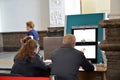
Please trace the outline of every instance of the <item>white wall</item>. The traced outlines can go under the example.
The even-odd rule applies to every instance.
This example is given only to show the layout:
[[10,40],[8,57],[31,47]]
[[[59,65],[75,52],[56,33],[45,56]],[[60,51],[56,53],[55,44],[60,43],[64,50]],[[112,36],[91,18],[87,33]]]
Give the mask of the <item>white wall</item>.
[[49,25],[49,21],[48,17],[49,19],[48,8],[48,0],[0,0],[3,3],[0,3],[1,7],[0,6],[0,10],[2,10],[0,14],[1,14],[0,17],[1,21],[0,26],[0,30],[1,28],[0,32],[13,32],[22,31],[26,31],[26,24],[25,26],[26,21],[32,20],[35,24],[35,29],[38,30],[46,30]]
[[[49,0],[0,0],[0,11],[1,9],[0,14],[0,32],[15,32],[26,31],[26,30],[25,26],[26,27],[25,23],[30,20],[32,20],[35,24],[35,29],[39,31],[40,30],[47,30],[47,27],[50,27],[50,23],[49,6]],[[65,10],[66,8],[65,13],[66,15],[75,14],[79,14],[80,12],[80,0],[64,0],[68,2],[64,3],[69,5],[65,5]]]
[[80,14],[80,0],[65,0],[65,14],[67,15]]
[[0,0],[0,33],[2,30],[2,22],[1,18],[2,14],[1,16],[2,8],[2,0]]
[[[82,12],[83,14],[90,13],[110,13],[110,0],[83,0],[81,1],[82,7]],[[113,0],[113,1],[114,1],[115,0]]]
[[[47,28],[48,28],[50,24],[49,15],[49,0],[40,0],[40,20],[41,23],[40,30],[47,30]],[[39,1],[39,0],[38,0],[38,1]]]
[[82,0],[81,3],[82,7],[81,5],[82,11],[81,13],[83,14],[90,13],[95,13],[96,11],[96,0]]
[[96,5],[97,11],[95,12],[99,12],[110,13],[110,0],[97,0],[99,1],[96,0]]
[[110,10],[111,10],[110,14],[110,18],[113,19],[119,18],[120,20],[120,9],[119,4],[120,6],[120,0],[110,0],[111,2]]

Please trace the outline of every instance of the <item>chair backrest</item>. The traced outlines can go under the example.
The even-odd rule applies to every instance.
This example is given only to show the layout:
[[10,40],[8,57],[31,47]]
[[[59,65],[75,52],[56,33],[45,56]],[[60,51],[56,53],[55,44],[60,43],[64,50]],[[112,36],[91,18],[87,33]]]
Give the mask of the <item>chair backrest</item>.
[[45,59],[50,59],[51,57],[51,53],[54,49],[59,48],[62,44],[63,37],[44,37],[43,43],[44,51],[44,59],[47,60]]
[[48,77],[27,77],[15,76],[0,76],[0,80],[50,80],[50,78]]

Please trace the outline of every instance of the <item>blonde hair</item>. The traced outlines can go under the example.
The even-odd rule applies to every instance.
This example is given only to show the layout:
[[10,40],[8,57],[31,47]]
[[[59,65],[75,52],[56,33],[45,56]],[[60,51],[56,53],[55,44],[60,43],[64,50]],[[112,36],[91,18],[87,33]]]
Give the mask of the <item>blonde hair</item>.
[[26,25],[31,28],[34,28],[34,23],[32,21],[28,21],[27,23],[26,21]]
[[63,39],[63,44],[69,44],[73,46],[74,46],[76,41],[75,36],[71,34],[68,34],[64,36]]

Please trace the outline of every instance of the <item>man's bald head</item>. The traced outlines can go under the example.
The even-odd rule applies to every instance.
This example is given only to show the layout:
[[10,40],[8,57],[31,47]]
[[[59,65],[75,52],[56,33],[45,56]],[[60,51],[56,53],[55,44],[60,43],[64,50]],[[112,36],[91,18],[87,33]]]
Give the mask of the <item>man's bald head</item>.
[[70,44],[73,48],[75,46],[75,42],[76,42],[75,36],[71,34],[68,34],[64,36],[63,39],[63,44]]

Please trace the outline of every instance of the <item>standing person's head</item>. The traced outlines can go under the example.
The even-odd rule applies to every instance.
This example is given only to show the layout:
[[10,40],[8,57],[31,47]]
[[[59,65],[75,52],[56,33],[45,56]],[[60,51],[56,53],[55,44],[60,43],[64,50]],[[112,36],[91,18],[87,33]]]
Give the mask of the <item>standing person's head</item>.
[[36,56],[34,56],[36,52],[37,54],[39,49],[38,48],[37,42],[35,40],[31,39],[27,41],[23,46],[24,47],[20,47],[22,48],[20,49],[15,57],[15,59],[20,60],[22,60],[26,58],[27,57],[28,57],[32,59]]
[[71,34],[68,34],[64,36],[63,39],[63,44],[70,44],[73,48],[75,45],[76,41],[75,36]]
[[29,31],[34,28],[34,23],[32,21],[28,21],[27,23],[26,21],[26,30]]

